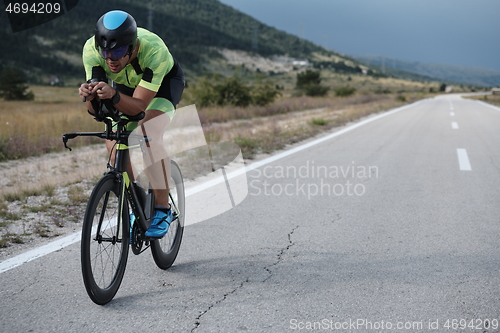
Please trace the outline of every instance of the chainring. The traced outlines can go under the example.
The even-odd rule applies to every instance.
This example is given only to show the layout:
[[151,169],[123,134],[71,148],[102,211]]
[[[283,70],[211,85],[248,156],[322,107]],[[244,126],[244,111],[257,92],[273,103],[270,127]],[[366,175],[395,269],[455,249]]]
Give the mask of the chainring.
[[134,224],[131,231],[131,246],[132,252],[136,255],[140,254],[144,243],[142,233],[138,224],[139,223],[134,223]]

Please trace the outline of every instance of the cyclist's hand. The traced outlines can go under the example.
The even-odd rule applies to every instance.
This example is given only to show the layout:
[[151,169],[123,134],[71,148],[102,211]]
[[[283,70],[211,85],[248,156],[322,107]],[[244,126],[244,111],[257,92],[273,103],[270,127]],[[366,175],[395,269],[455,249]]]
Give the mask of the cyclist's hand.
[[116,93],[116,90],[106,83],[104,82],[98,82],[93,88],[92,92],[96,93],[99,98],[102,99],[109,99],[113,98]]
[[94,86],[97,84],[95,83],[90,83],[92,84],[87,83],[83,83],[79,88],[79,94],[83,101],[90,101],[94,99],[95,97],[95,93],[92,91]]

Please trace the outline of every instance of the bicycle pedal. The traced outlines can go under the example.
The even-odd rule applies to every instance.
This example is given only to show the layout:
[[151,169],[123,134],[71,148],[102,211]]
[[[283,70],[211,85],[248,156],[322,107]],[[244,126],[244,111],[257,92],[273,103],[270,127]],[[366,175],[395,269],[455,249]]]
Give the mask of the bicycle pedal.
[[145,236],[144,239],[147,241],[152,241],[162,239],[164,237],[165,237],[165,235],[160,237],[149,237]]

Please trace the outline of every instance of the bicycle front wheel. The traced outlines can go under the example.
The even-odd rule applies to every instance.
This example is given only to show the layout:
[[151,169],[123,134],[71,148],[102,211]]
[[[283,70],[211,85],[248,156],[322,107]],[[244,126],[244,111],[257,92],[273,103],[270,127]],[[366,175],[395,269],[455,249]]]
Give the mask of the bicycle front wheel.
[[[110,174],[104,177],[96,184],[89,200],[85,214],[82,233],[81,250],[81,260],[83,280],[89,297],[96,303],[102,305],[112,300],[119,288],[125,271],[129,246],[129,224],[128,205],[119,203],[124,199],[120,193],[120,185],[115,176]],[[123,207],[120,215],[119,206]]]
[[152,241],[151,246],[152,254],[155,262],[160,269],[168,269],[174,262],[177,256],[181,242],[183,233],[185,213],[185,198],[183,178],[179,167],[176,162],[172,160],[171,163],[171,179],[169,180],[170,194],[170,203],[173,214],[175,218],[170,225],[167,233],[163,238]]

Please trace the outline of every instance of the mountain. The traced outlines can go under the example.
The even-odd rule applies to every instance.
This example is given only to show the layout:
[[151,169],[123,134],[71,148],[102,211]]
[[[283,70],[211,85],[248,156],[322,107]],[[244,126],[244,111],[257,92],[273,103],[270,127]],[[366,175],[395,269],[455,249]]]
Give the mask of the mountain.
[[122,0],[109,0],[105,1],[90,0],[79,2],[77,6],[63,16],[37,27],[16,33],[12,33],[5,12],[0,13],[0,30],[5,32],[0,40],[0,47],[3,51],[0,55],[0,67],[14,66],[23,69],[32,83],[46,82],[48,77],[57,76],[64,80],[80,82],[84,77],[81,55],[81,49],[85,41],[92,35],[97,19],[104,13],[113,9],[121,9],[133,15],[139,26],[148,28],[163,38],[174,56],[181,64],[187,73],[195,76],[213,68],[213,63],[225,59],[223,50],[235,50],[263,58],[280,57],[280,61],[294,59],[305,59],[317,67],[326,66],[342,72],[364,72],[374,73],[353,59],[263,24],[253,18],[215,0],[154,0],[144,1]]
[[446,64],[428,63],[405,61],[394,59],[376,55],[358,55],[352,57],[387,74],[408,79],[427,80],[437,79],[446,83],[450,83],[479,86],[484,87],[491,87],[500,86],[500,72],[495,70],[482,68],[478,67],[462,66]]

